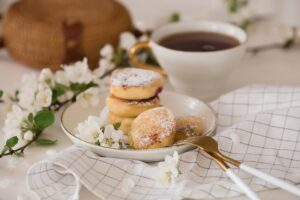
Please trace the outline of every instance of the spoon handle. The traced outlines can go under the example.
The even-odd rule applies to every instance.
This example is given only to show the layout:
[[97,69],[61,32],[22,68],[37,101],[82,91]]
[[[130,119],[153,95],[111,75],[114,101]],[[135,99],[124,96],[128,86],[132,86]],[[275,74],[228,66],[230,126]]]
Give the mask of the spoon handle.
[[226,170],[226,173],[229,178],[246,194],[249,199],[254,200],[260,200],[260,199],[249,187],[249,186],[244,183],[243,180],[241,180],[230,168]]
[[246,172],[266,181],[281,188],[294,194],[298,196],[300,196],[300,188],[287,182],[280,179],[272,176],[256,169],[246,165],[247,164],[242,164],[238,167]]

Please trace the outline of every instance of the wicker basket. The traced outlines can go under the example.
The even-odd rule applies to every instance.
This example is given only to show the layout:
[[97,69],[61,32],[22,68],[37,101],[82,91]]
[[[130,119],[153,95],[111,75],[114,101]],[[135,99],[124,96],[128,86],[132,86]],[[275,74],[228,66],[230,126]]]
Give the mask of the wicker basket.
[[37,68],[49,67],[54,70],[58,69],[61,64],[73,62],[81,59],[87,57],[91,66],[96,66],[99,58],[99,49],[107,43],[117,44],[119,35],[121,32],[132,29],[130,17],[126,9],[118,3],[112,0],[22,0],[12,5],[5,14],[3,20],[3,30],[4,42],[10,53],[15,59],[21,62]]

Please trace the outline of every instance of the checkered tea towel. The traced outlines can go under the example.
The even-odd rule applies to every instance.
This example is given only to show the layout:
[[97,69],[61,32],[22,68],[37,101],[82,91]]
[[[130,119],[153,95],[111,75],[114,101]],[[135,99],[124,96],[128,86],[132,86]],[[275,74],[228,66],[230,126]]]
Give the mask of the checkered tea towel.
[[[128,199],[135,200],[180,199],[184,198],[207,199],[231,197],[236,196],[242,193],[223,172],[205,153],[195,150],[181,154],[179,166],[181,173],[177,183],[173,186],[159,186],[153,176],[155,172],[155,163],[148,164],[138,161],[101,157],[89,151],[75,147],[71,147],[52,160],[42,161],[32,166],[28,172],[27,182],[29,189],[42,199],[55,199],[59,200],[78,199],[80,185],[84,185],[90,191],[102,199],[121,200]],[[217,114],[218,123],[215,137],[218,141],[221,152],[246,164],[277,177],[296,184],[300,182],[300,87],[284,87],[255,85],[239,89],[227,94],[211,104]],[[242,171],[234,170],[255,192],[275,187]]]

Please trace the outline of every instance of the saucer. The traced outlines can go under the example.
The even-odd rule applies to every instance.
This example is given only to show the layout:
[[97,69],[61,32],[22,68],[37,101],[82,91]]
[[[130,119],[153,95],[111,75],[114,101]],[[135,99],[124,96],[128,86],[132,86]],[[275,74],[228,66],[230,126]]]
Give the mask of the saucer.
[[[102,93],[100,96],[100,101],[97,107],[93,107],[91,106],[86,108],[82,107],[80,103],[76,102],[67,107],[62,114],[61,119],[61,126],[66,135],[70,138],[75,145],[91,150],[93,152],[102,156],[138,160],[149,162],[163,160],[166,155],[172,155],[174,151],[181,153],[196,148],[190,145],[173,146],[162,148],[142,150],[126,149],[116,149],[108,148],[85,142],[76,136],[76,132],[75,132],[77,125],[87,119],[89,115],[99,116],[101,111],[106,105],[105,100],[109,93]],[[176,117],[183,116],[193,116],[200,117],[204,123],[204,128],[203,135],[212,135],[216,126],[216,117],[212,109],[205,103],[195,98],[174,92],[164,91],[160,95],[161,104],[173,111]]]

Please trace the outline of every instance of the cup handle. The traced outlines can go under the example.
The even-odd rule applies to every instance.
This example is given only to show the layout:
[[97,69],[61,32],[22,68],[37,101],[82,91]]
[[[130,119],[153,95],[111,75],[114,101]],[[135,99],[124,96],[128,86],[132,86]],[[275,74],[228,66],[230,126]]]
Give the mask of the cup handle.
[[153,65],[146,64],[139,61],[137,57],[137,53],[138,54],[140,50],[144,49],[150,51],[151,51],[151,46],[150,48],[149,42],[139,42],[141,43],[136,43],[136,44],[132,46],[129,52],[129,56],[130,62],[131,62],[133,66],[135,66],[139,68],[150,70],[157,72],[164,76],[166,76],[166,75],[165,71],[157,66]]

